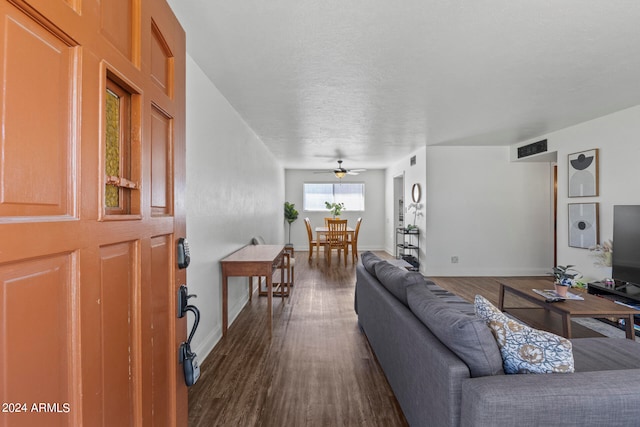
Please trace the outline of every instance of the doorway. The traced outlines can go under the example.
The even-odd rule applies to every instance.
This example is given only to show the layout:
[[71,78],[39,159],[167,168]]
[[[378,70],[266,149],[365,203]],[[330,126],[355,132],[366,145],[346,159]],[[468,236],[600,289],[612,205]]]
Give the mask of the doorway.
[[558,266],[557,259],[557,254],[558,250],[557,245],[557,228],[558,194],[558,169],[557,164],[552,164],[553,174],[553,258],[553,267]]
[[394,187],[393,196],[393,204],[394,208],[393,221],[393,231],[398,227],[404,227],[404,172],[403,174],[394,177],[393,182]]

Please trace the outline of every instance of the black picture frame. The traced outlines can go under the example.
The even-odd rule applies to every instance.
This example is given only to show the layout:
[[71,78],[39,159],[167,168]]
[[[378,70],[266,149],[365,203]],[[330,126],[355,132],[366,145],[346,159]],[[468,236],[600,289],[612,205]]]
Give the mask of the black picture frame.
[[581,197],[594,197],[599,195],[599,167],[598,148],[574,153],[568,155],[568,198]]
[[568,204],[568,227],[569,247],[588,249],[599,244],[599,203],[574,203]]

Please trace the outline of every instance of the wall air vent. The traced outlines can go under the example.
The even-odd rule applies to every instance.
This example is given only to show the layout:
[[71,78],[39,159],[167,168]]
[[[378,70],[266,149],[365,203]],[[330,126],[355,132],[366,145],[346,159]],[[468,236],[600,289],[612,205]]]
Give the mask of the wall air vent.
[[541,153],[547,152],[547,139],[529,144],[524,146],[518,147],[518,153],[517,155],[518,159],[522,158]]

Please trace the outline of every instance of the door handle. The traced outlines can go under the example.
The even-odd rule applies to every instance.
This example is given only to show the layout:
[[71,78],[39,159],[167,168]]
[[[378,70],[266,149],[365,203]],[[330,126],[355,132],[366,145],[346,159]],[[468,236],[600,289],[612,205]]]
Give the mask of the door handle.
[[197,328],[199,324],[200,316],[199,310],[196,306],[187,304],[188,298],[197,297],[196,295],[189,295],[187,287],[183,284],[178,291],[178,318],[184,317],[187,312],[192,312],[195,316],[193,325],[186,342],[181,343],[179,350],[179,361],[183,366],[186,386],[190,386],[196,383],[200,375],[200,368],[196,354],[191,349],[190,345]]

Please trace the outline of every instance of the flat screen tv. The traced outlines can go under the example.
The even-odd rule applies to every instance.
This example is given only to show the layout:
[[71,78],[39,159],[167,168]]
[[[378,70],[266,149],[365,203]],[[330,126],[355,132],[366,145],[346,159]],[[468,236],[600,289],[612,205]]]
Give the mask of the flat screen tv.
[[612,267],[612,275],[616,282],[622,282],[621,284],[631,283],[640,286],[640,205],[616,205],[614,209],[613,240]]

